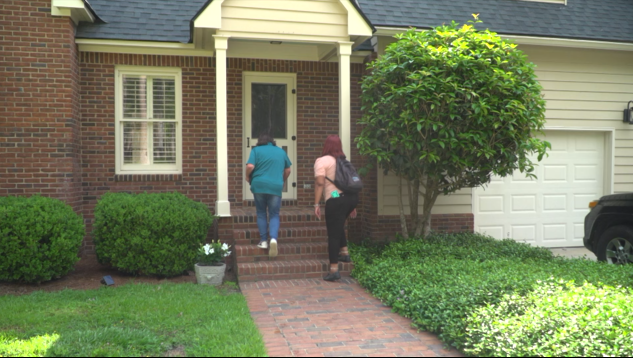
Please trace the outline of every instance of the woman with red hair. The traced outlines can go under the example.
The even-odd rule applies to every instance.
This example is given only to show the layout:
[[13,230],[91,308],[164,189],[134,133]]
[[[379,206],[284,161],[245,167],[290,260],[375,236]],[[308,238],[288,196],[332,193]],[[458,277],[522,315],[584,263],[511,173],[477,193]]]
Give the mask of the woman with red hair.
[[325,201],[325,216],[328,235],[328,246],[330,265],[330,272],[323,280],[334,281],[341,279],[338,266],[338,262],[351,262],[347,246],[345,234],[345,223],[348,217],[356,218],[356,207],[358,203],[358,194],[345,193],[334,185],[336,170],[336,159],[345,157],[342,148],[342,144],[338,135],[330,135],[326,139],[321,157],[317,159],[314,166],[315,178],[315,191],[314,208],[316,216],[321,220],[321,213],[320,202],[323,197]]

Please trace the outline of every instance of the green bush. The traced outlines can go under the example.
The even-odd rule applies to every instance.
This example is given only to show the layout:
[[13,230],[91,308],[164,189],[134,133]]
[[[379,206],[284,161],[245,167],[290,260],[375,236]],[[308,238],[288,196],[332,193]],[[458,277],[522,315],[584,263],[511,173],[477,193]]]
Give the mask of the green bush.
[[134,274],[165,276],[176,276],[193,267],[196,262],[199,247],[205,241],[214,219],[208,208],[203,204],[192,200],[179,193],[143,194],[109,193],[101,198],[96,207],[93,233],[98,261],[103,264],[109,264],[123,272]]
[[630,304],[633,291],[619,287],[601,287],[588,283],[578,288],[573,282],[555,281],[544,282],[532,292],[525,296],[515,295],[506,295],[500,303],[477,309],[468,319],[468,327],[466,353],[479,356],[563,356],[584,357],[613,356],[629,357],[633,356],[633,308]]
[[40,196],[27,197],[0,197],[0,281],[38,283],[62,277],[68,273],[79,260],[78,253],[85,234],[84,224],[82,217],[74,212],[72,208],[59,200]]
[[[396,312],[413,320],[414,324],[421,329],[438,333],[441,339],[460,349],[473,348],[472,337],[467,334],[470,322],[475,322],[472,316],[477,310],[487,306],[500,304],[508,296],[526,297],[553,277],[564,282],[578,282],[581,286],[585,281],[596,285],[633,286],[631,267],[606,265],[587,260],[570,260],[554,257],[548,249],[536,248],[509,240],[499,241],[476,234],[442,235],[435,234],[427,240],[405,240],[388,245],[379,250],[369,247],[352,247],[352,253],[355,264],[353,275],[361,284]],[[485,355],[494,353],[486,350]],[[498,346],[505,343],[496,341]],[[557,355],[552,352],[543,354]]]

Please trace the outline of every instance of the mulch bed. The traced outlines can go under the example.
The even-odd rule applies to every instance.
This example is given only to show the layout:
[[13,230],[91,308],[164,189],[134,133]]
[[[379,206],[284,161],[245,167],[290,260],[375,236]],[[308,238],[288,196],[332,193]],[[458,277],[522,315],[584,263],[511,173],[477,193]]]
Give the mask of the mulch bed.
[[[163,278],[134,276],[122,273],[114,269],[103,266],[98,263],[95,256],[88,256],[83,258],[76,264],[75,269],[63,278],[40,284],[24,284],[0,282],[0,295],[20,295],[29,294],[36,291],[54,292],[66,289],[84,290],[93,289],[97,289],[102,286],[101,281],[104,276],[111,276],[115,282],[115,286],[120,286],[129,283],[145,283],[160,284],[168,282],[177,283],[196,283],[195,273],[191,271],[186,275],[170,278]],[[236,282],[237,280],[234,271],[228,268],[223,282]]]

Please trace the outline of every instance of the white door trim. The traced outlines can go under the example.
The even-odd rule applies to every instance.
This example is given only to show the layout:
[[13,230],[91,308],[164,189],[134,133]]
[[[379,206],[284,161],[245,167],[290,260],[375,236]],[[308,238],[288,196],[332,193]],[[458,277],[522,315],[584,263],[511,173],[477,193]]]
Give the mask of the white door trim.
[[[297,125],[297,95],[291,92],[297,88],[297,73],[261,72],[243,71],[242,76],[242,107],[243,119],[242,126],[243,142],[242,147],[243,151],[244,165],[248,159],[248,154],[250,150],[257,142],[257,138],[251,138],[250,134],[246,132],[248,117],[251,111],[249,107],[251,104],[251,100],[246,98],[247,93],[251,92],[245,87],[254,81],[257,82],[257,79],[263,79],[262,83],[278,83],[274,80],[278,80],[280,84],[289,82],[288,79],[293,84],[287,90],[287,112],[288,124],[287,133],[288,139],[296,135]],[[281,199],[297,200],[297,187],[293,187],[292,184],[297,182],[296,160],[297,154],[297,140],[291,140],[292,145],[289,145],[289,158],[292,163],[292,171],[290,176],[287,181],[288,191]],[[243,183],[243,200],[252,200],[252,195],[249,184],[242,177]],[[250,138],[250,148],[247,148],[248,142],[247,138]],[[242,170],[242,176],[244,176],[246,170]]]

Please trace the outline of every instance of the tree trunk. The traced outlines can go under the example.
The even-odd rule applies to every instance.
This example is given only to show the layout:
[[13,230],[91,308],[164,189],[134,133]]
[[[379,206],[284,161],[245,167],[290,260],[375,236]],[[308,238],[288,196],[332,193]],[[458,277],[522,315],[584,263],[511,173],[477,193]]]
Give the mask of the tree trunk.
[[398,200],[400,216],[402,233],[405,238],[409,238],[409,236],[407,224],[407,218],[405,214],[403,201],[402,196],[402,178],[398,178],[399,180],[399,191]]
[[432,180],[427,178],[426,183],[426,190],[424,194],[423,212],[421,218],[416,227],[416,235],[422,235],[426,237],[430,234],[431,228],[431,212],[439,194],[437,191],[437,185]]
[[412,184],[410,180],[408,183],[410,208],[411,223],[415,231],[415,235],[417,238],[420,234],[417,229],[420,225],[419,206],[419,198],[420,180],[418,179],[414,179]]

